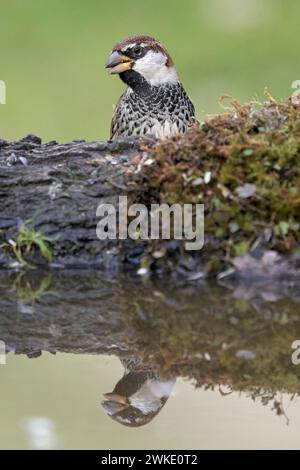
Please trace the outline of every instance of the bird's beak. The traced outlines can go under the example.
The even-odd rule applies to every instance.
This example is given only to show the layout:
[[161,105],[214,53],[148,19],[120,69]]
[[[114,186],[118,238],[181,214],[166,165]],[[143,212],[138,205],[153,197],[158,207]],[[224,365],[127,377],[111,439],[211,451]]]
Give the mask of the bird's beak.
[[124,405],[129,403],[126,397],[122,395],[117,394],[113,392],[109,393],[105,393],[104,396],[107,400],[116,402]]
[[114,415],[121,412],[126,409],[127,409],[129,405],[128,402],[127,398],[121,395],[111,392],[113,393],[109,393],[103,394],[107,401],[103,401],[101,405],[108,415]]
[[113,74],[119,74],[128,70],[130,70],[134,61],[128,57],[119,53],[120,52],[114,51],[110,56],[106,65],[106,68],[108,68],[110,73]]

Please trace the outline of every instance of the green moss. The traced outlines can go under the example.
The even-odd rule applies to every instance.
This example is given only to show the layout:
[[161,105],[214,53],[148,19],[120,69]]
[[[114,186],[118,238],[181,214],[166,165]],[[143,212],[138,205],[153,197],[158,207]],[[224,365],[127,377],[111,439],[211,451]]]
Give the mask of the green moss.
[[[258,107],[257,103],[242,105],[232,99],[233,111],[225,114],[216,116],[199,126],[192,127],[187,134],[164,141],[147,150],[154,161],[153,165],[143,166],[137,177],[142,192],[137,196],[145,203],[153,200],[170,203],[205,203],[205,235],[211,235],[222,242],[223,254],[238,255],[246,253],[256,239],[267,229],[271,232],[269,246],[282,252],[289,252],[296,247],[300,237],[300,109],[291,102],[277,102],[267,93],[268,100]],[[205,176],[208,172],[212,173],[209,183],[205,184]],[[251,195],[244,194],[249,184],[253,190]]]

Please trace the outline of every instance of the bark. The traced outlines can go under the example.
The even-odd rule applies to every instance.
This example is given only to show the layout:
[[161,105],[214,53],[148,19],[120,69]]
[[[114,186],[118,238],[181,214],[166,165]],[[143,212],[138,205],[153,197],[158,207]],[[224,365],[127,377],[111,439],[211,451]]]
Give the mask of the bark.
[[[96,235],[96,226],[100,219],[96,217],[96,208],[102,202],[116,203],[119,195],[128,194],[131,188],[124,186],[124,174],[130,166],[132,157],[139,153],[141,142],[135,138],[129,138],[115,142],[94,142],[76,141],[66,144],[51,142],[43,144],[38,137],[30,135],[20,141],[11,143],[0,140],[0,244],[12,239],[16,239],[20,225],[33,218],[34,230],[40,231],[56,240],[52,248],[54,257],[52,266],[83,266],[100,265],[112,268],[119,264],[121,245],[117,240],[99,240]],[[0,265],[5,268],[15,262],[15,257],[8,250],[0,249]],[[46,263],[45,259],[37,250],[29,255],[34,264]],[[133,242],[127,252],[128,256],[135,247]]]
[[[74,267],[100,267],[108,272],[115,272],[119,270],[137,269],[142,265],[165,275],[183,276],[193,281],[205,277],[207,273],[214,276],[223,273],[249,278],[300,278],[299,256],[293,256],[290,260],[270,251],[264,240],[255,253],[229,260],[219,248],[220,242],[209,235],[205,239],[205,249],[196,251],[185,251],[183,241],[174,240],[166,241],[148,241],[111,239],[99,240],[96,233],[97,224],[101,219],[95,215],[100,203],[111,203],[118,209],[119,197],[123,195],[129,196],[129,202],[158,202],[147,181],[135,177],[139,163],[145,155],[145,144],[152,145],[153,141],[131,137],[115,141],[91,142],[79,141],[63,144],[55,142],[42,143],[40,138],[30,135],[19,141],[10,143],[0,139],[0,268],[20,268],[21,264],[12,248],[12,242],[16,242],[22,225],[53,239],[53,243],[46,242],[52,253],[51,267],[69,268]],[[21,248],[22,259],[32,265],[48,265],[49,261],[34,243],[27,252],[26,245]]]

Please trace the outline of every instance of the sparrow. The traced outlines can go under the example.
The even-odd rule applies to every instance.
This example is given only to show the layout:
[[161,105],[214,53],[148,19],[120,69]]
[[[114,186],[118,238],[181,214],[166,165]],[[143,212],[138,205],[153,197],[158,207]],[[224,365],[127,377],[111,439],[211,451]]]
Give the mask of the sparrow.
[[122,363],[125,369],[123,377],[117,383],[114,388],[113,392],[104,394],[105,400],[101,404],[106,413],[114,420],[125,426],[136,427],[144,425],[148,423],[159,413],[171,394],[173,387],[175,383],[175,379],[167,379],[160,377],[158,373],[150,370],[146,370],[140,366],[139,361],[130,359],[124,360],[123,358]]
[[181,133],[185,133],[190,125],[195,122],[195,111],[194,106],[183,87],[179,79],[173,62],[167,50],[160,42],[149,36],[133,36],[125,39],[117,44],[113,49],[106,65],[111,74],[118,74],[122,81],[127,85],[127,89],[121,97],[116,107],[111,124],[111,139],[127,136],[152,136],[158,139],[166,138]]

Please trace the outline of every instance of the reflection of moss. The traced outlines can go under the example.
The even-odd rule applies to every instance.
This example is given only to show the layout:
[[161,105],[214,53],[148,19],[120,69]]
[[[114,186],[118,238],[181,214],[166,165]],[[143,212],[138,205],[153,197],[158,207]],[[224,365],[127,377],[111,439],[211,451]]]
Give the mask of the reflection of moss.
[[[142,189],[139,197],[146,203],[154,201],[173,203],[205,203],[205,235],[214,239],[220,249],[218,257],[231,256],[245,254],[257,238],[268,231],[268,242],[270,247],[281,252],[289,252],[296,246],[300,239],[300,111],[291,101],[284,103],[277,102],[268,94],[268,100],[262,105],[247,104],[242,106],[236,101],[231,100],[235,111],[209,119],[200,127],[194,127],[186,135],[166,140],[149,150],[154,163],[143,166],[137,177]],[[243,186],[252,185],[252,194],[243,194]]]
[[[194,380],[197,386],[216,386],[220,384],[228,385],[232,390],[248,391],[253,398],[263,396],[275,399],[277,392],[300,393],[300,366],[292,365],[291,356],[293,351],[291,347],[294,340],[300,337],[300,311],[292,301],[279,301],[272,304],[263,303],[258,312],[246,299],[235,299],[225,290],[211,286],[201,290],[201,298],[185,296],[184,301],[178,301],[177,295],[172,294],[172,306],[164,295],[148,296],[144,288],[144,298],[139,298],[136,294],[134,305],[128,307],[128,314],[136,328],[135,344],[131,344],[146,365],[158,369],[160,373],[183,376]],[[245,351],[245,355],[238,356],[240,351]]]

